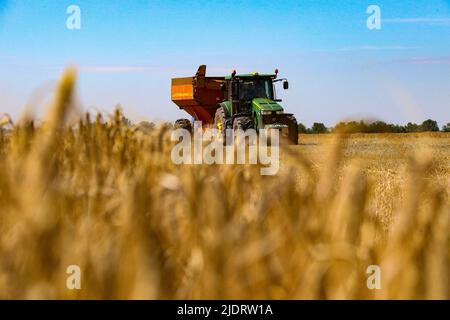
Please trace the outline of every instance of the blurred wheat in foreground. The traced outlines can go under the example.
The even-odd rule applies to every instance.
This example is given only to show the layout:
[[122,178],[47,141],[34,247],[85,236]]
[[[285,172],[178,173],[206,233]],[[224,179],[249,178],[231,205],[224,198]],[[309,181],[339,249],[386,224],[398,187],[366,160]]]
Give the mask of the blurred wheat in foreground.
[[[71,108],[75,74],[69,69],[61,80],[54,103],[42,125],[35,125],[32,119],[25,118],[12,127],[8,120],[0,131],[0,298],[55,299],[219,299],[450,299],[450,211],[449,207],[450,163],[450,135],[417,137],[405,135],[384,135],[378,141],[387,141],[382,149],[375,143],[360,143],[364,137],[327,135],[322,138],[323,148],[311,150],[314,142],[305,137],[301,146],[283,148],[280,173],[274,177],[260,176],[258,166],[210,165],[175,166],[170,159],[169,126],[146,130],[138,126],[124,125],[119,110],[111,119],[83,117],[76,125],[66,123]],[[81,290],[68,290],[66,268],[70,265],[79,265],[82,271]],[[381,290],[368,290],[366,269],[370,265],[379,265],[382,273]],[[363,157],[351,153],[360,150]]]

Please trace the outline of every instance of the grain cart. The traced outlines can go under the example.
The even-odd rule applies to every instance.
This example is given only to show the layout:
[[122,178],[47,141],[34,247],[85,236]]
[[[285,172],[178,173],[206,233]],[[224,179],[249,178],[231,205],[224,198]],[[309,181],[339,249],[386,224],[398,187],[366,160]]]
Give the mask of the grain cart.
[[[193,120],[202,121],[203,126],[213,126],[218,129],[221,136],[225,141],[225,129],[238,129],[245,130],[253,128],[257,131],[263,128],[277,129],[281,131],[281,136],[287,137],[292,144],[298,144],[298,131],[297,122],[293,114],[285,113],[280,104],[281,100],[275,98],[275,83],[283,80],[283,88],[288,90],[288,83],[286,79],[277,79],[278,70],[273,74],[260,74],[256,73],[237,75],[235,71],[230,75],[222,77],[206,77],[206,65],[201,65],[194,77],[172,79],[172,101],[192,116]],[[175,128],[184,128],[191,131],[193,126],[189,119],[180,119],[175,122]]]

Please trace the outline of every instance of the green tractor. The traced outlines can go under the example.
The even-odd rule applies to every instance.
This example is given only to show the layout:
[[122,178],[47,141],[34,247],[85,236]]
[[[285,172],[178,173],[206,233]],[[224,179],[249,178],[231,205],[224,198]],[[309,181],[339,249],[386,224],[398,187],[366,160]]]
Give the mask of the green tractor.
[[[256,73],[237,75],[235,71],[230,75],[223,77],[205,77],[206,66],[199,67],[196,77],[172,79],[172,101],[193,116],[194,120],[202,121],[203,125],[215,125],[225,142],[227,129],[243,130],[254,129],[258,132],[262,129],[272,129],[281,131],[280,137],[285,138],[292,144],[298,144],[298,128],[296,119],[293,114],[285,113],[275,94],[275,83],[282,82],[284,90],[288,89],[289,85],[287,79],[277,79],[278,70],[273,74],[260,74]],[[190,121],[186,119],[181,119],[176,121],[176,127],[187,126]]]

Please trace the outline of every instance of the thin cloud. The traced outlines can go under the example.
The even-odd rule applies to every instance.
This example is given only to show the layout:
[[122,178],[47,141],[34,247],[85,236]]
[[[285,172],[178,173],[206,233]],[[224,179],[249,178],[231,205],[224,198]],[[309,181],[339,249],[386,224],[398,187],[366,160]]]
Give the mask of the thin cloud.
[[412,58],[408,60],[406,60],[407,63],[414,64],[426,65],[435,64],[450,64],[450,57],[419,57],[415,58]]
[[[154,72],[174,74],[183,74],[192,75],[196,73],[197,67],[187,68],[168,67],[162,66],[101,66],[78,66],[77,69],[79,72],[86,73],[131,73]],[[231,73],[233,69],[239,70],[243,70],[244,68],[239,69],[235,68],[218,66],[207,67],[207,74],[214,74]]]
[[87,73],[136,73],[148,71],[151,69],[147,67],[129,66],[83,66],[78,68],[80,72]]
[[441,25],[450,26],[450,17],[444,18],[433,18],[421,17],[417,17],[415,18],[384,18],[382,19],[382,23],[398,24],[417,24],[436,25]]
[[419,47],[405,46],[395,45],[392,45],[388,46],[365,46],[351,47],[341,48],[336,51],[367,51],[386,50],[405,50],[416,49]]
[[[429,56],[431,57],[416,57],[401,59],[391,60],[383,62],[382,64],[399,64],[420,65],[450,65],[450,56],[446,56],[438,57]],[[379,64],[382,62],[378,63]]]

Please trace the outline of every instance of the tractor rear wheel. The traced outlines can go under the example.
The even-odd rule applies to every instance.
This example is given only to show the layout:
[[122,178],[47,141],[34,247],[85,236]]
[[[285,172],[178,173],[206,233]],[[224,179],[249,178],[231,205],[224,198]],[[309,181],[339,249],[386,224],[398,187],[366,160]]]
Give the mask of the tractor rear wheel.
[[225,146],[226,142],[226,138],[228,126],[228,122],[226,118],[225,110],[221,107],[219,107],[216,111],[215,115],[214,124],[214,125],[217,130],[217,139],[222,142]]
[[193,129],[191,121],[187,119],[179,119],[175,121],[174,125],[174,129],[185,129],[192,133]]

